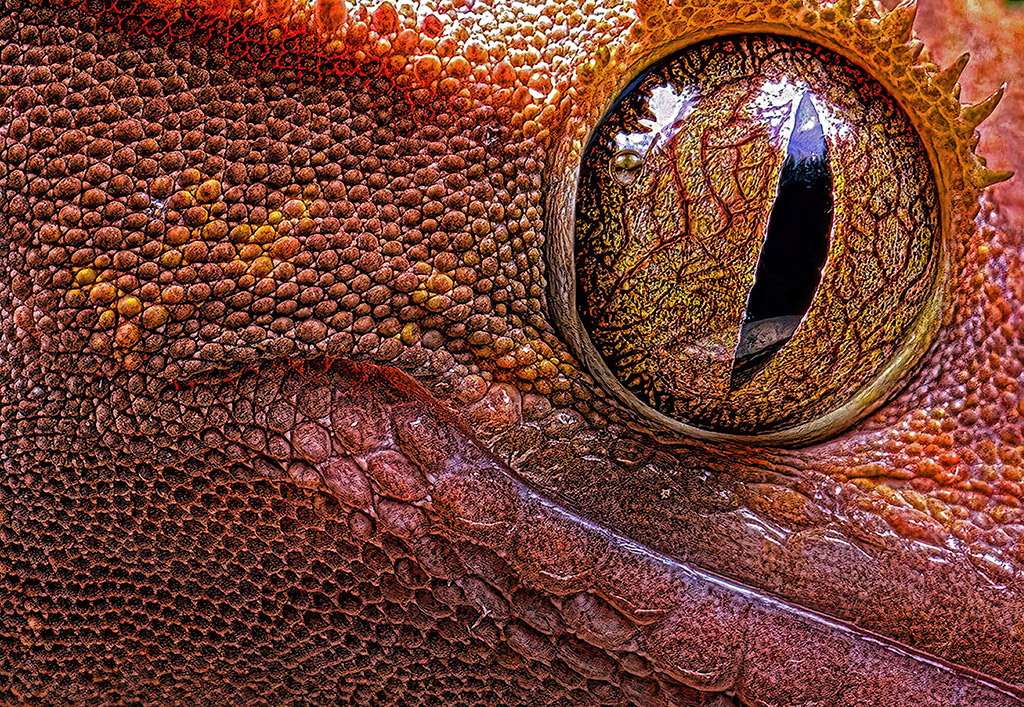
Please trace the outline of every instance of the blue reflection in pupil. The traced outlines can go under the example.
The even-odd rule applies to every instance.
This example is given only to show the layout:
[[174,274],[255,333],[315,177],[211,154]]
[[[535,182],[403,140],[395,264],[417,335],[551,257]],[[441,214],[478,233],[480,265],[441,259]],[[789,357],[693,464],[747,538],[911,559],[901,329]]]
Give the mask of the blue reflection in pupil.
[[810,307],[819,284],[828,253],[833,211],[832,180],[827,147],[820,120],[809,93],[804,93],[798,106],[764,243],[759,258],[753,286],[749,295],[729,387],[735,389],[752,379],[790,339]]

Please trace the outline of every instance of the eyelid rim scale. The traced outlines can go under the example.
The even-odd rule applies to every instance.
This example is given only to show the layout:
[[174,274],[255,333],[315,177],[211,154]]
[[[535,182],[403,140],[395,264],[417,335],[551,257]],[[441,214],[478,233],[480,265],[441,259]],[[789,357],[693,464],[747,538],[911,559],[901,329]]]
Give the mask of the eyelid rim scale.
[[[942,327],[952,322],[958,305],[981,285],[968,276],[969,251],[978,245],[979,230],[975,223],[983,189],[1011,177],[1013,172],[991,170],[975,151],[977,126],[993,112],[1005,89],[974,105],[961,105],[957,81],[970,57],[965,53],[945,70],[931,62],[923,44],[912,33],[917,1],[907,0],[886,14],[872,0],[856,3],[844,0],[823,7],[814,0],[716,2],[711,7],[700,7],[700,0],[683,0],[671,8],[658,0],[636,0],[632,24],[593,50],[594,57],[578,65],[566,125],[577,122],[577,130],[568,129],[554,146],[547,209],[551,237],[548,243],[550,307],[555,323],[573,352],[600,383],[643,420],[642,429],[666,443],[679,442],[678,435],[697,440],[775,446],[800,446],[819,441],[855,424],[883,405],[918,368]],[[583,154],[592,136],[627,87],[648,68],[687,47],[711,39],[753,32],[810,41],[842,56],[879,82],[907,115],[926,148],[939,191],[941,232],[937,265],[930,296],[900,348],[876,376],[837,408],[809,422],[763,434],[742,435],[704,430],[665,415],[640,400],[619,381],[598,352],[580,320],[576,304],[576,280],[574,256],[576,197]],[[708,10],[722,13],[717,20],[705,21]]]

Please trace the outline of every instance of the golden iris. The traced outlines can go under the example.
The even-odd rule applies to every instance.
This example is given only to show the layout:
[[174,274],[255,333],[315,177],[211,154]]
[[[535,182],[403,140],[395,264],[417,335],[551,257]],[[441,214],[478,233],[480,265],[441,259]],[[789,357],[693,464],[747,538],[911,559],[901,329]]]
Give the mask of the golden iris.
[[938,190],[927,151],[905,112],[875,79],[836,53],[802,40],[764,35],[722,37],[694,45],[648,69],[621,95],[591,137],[582,160],[576,204],[575,237],[576,300],[581,323],[608,369],[634,397],[666,416],[703,430],[745,435],[787,430],[812,421],[845,404],[883,371],[906,342],[934,290],[941,232]]

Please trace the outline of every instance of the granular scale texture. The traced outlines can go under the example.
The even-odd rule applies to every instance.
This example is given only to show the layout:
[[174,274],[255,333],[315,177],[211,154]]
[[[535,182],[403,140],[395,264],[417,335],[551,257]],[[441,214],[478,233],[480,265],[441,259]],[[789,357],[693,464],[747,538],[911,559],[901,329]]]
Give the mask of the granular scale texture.
[[[1002,617],[1019,614],[1015,598],[992,589],[991,576],[926,533],[901,467],[892,479],[842,462],[845,452],[865,458],[846,437],[816,450],[715,449],[657,439],[578,367],[546,319],[542,248],[545,168],[562,119],[595,108],[602,71],[614,76],[669,26],[659,16],[695,8],[515,6],[513,15],[487,6],[447,6],[421,18],[406,5],[348,9],[330,0],[287,17],[288,3],[264,2],[233,15],[225,6],[9,3],[0,25],[0,245],[6,266],[0,279],[0,443],[4,447],[0,493],[0,699],[9,704],[474,704],[641,705],[842,700],[844,704],[1016,704],[1012,693],[762,595],[766,590],[946,658],[1015,680],[1023,663]],[[948,497],[958,512],[979,497],[992,502],[953,531],[998,526],[971,548],[989,551],[1016,519],[991,488]],[[995,251],[978,307],[999,309],[1021,269]],[[769,1],[755,9],[795,23],[812,21]],[[877,447],[879,458],[911,449],[908,435]],[[758,588],[748,590],[677,561],[694,562]],[[965,612],[943,600],[953,585],[972,605]],[[971,384],[983,387],[1003,369],[982,368]],[[975,327],[994,346],[1014,339]],[[1003,448],[1004,474],[1020,460]],[[956,120],[975,125],[984,105]],[[873,542],[853,548],[842,539],[866,536]],[[720,17],[751,9],[721,5]],[[942,575],[928,562],[942,552]],[[961,115],[942,103],[936,115]]]

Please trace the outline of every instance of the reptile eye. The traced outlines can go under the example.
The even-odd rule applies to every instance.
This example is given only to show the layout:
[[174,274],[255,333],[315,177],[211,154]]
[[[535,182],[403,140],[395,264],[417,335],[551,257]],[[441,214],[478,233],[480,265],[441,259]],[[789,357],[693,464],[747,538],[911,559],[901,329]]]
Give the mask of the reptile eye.
[[906,112],[877,80],[836,53],[802,40],[765,35],[745,35],[713,39],[691,46],[644,71],[613,103],[583,152],[576,198],[574,251],[576,308],[585,349],[619,394],[657,418],[698,434],[799,436],[855,409],[862,411],[888,391],[920,357],[934,333],[942,258],[942,225],[939,192],[928,151]]

